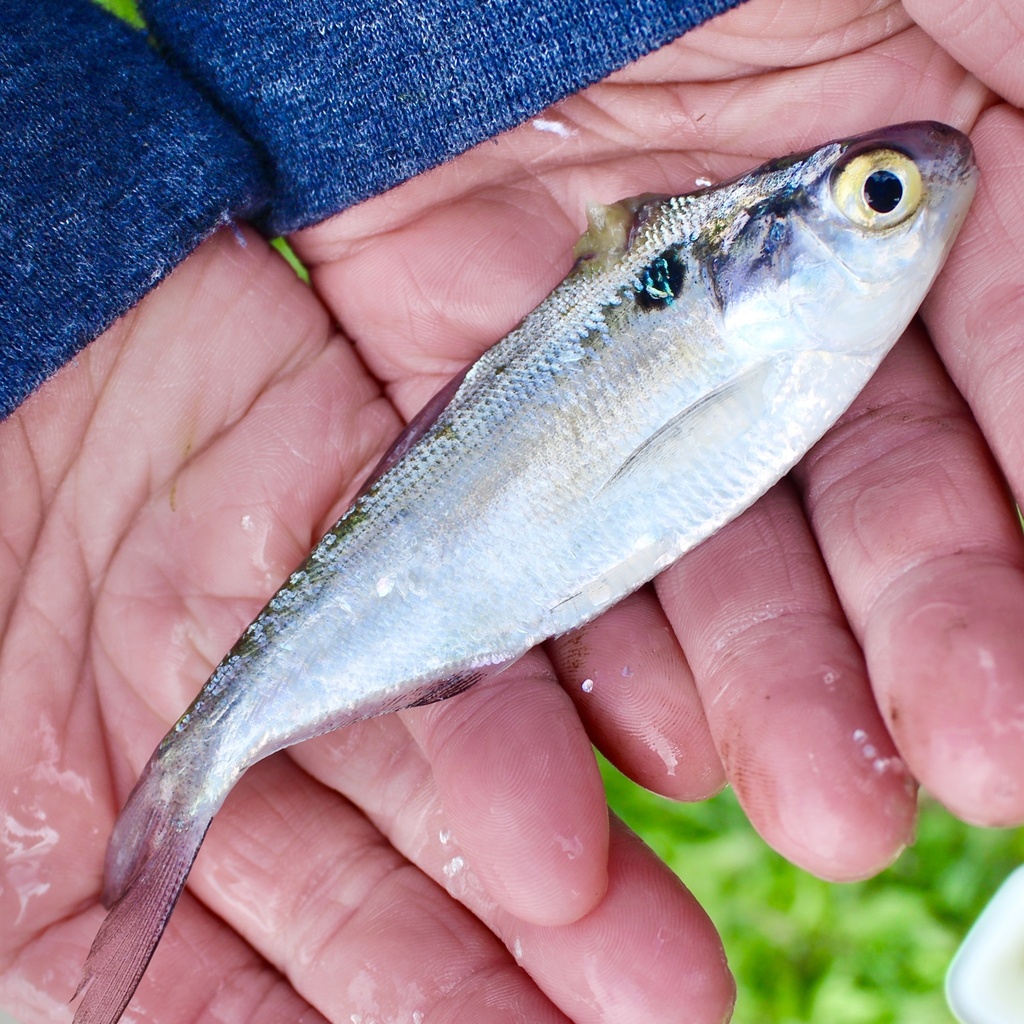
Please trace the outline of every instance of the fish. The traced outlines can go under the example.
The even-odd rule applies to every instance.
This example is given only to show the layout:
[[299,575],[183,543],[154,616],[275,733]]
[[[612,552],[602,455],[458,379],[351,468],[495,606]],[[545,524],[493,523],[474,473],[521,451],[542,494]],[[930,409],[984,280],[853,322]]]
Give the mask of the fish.
[[74,1024],[115,1024],[133,995],[176,903],[212,818],[247,767],[277,750],[360,720],[450,697],[538,644],[593,619],[741,513],[788,471],[845,411],[907,326],[943,264],[969,208],[978,177],[970,142],[960,131],[934,121],[886,127],[775,160],[725,183],[677,196],[646,195],[591,208],[572,271],[541,304],[430,402],[386,456],[358,497],[249,625],[154,752],[116,820],[106,856],[103,901],[108,910],[85,963]]

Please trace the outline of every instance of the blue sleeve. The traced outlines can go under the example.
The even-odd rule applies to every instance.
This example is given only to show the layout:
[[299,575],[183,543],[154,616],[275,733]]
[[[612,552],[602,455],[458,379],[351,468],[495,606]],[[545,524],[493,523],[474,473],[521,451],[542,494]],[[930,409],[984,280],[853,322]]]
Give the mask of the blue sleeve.
[[0,418],[10,413],[30,392],[131,306],[218,226],[238,217],[273,235],[311,224],[451,158],[679,35],[740,0],[207,0],[150,0],[142,6],[148,31],[133,30],[88,0],[0,0]]

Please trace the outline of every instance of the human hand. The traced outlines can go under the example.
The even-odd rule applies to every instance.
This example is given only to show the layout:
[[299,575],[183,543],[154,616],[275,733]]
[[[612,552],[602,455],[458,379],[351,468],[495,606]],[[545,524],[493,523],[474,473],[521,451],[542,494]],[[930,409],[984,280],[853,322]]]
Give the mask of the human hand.
[[[303,235],[298,241],[322,289],[362,354],[406,414],[458,366],[506,329],[564,273],[586,202],[644,191],[680,192],[700,178],[726,178],[759,160],[887,123],[933,117],[976,132],[983,185],[962,239],[917,323],[841,423],[787,480],[741,518],[600,621],[548,646],[548,652],[592,737],[627,774],[665,795],[686,799],[715,790],[724,771],[761,835],[790,859],[827,878],[850,879],[871,875],[892,860],[913,834],[917,779],[957,814],[979,824],[1010,824],[1024,820],[1019,708],[1024,697],[1015,624],[1022,602],[1020,530],[999,469],[1019,488],[1024,451],[1012,433],[1013,372],[997,382],[990,367],[993,350],[1011,359],[1020,288],[1018,244],[994,227],[1021,204],[1013,161],[1021,161],[1018,61],[995,58],[1020,33],[983,8],[918,3],[931,36],[897,4],[770,2],[748,3],[499,141]],[[415,284],[391,295],[391,316],[382,320],[373,288],[398,250]],[[500,321],[484,320],[524,278],[532,291]],[[967,65],[1010,99],[1003,103],[963,66]],[[562,254],[561,262],[537,267],[548,253]],[[972,300],[993,282],[984,305]]]
[[[856,98],[853,116],[898,120],[905,114],[950,121],[971,132],[981,171],[981,185],[965,230],[917,323],[839,425],[803,461],[787,486],[662,578],[658,590],[693,668],[728,774],[752,819],[769,842],[798,863],[830,878],[857,877],[885,862],[885,839],[898,852],[901,825],[909,841],[913,790],[899,793],[897,753],[912,776],[962,819],[982,825],[1012,825],[1024,822],[1024,653],[1017,624],[1024,604],[1021,532],[1012,502],[1024,483],[1024,445],[1017,426],[1022,298],[1021,243],[1005,227],[1021,207],[1020,172],[1024,151],[1022,28],[1007,8],[982,4],[914,3],[904,5],[923,24],[840,61],[809,66],[786,86],[789,95],[822,97],[827,114],[840,87]],[[870,692],[894,744],[880,742],[852,702]],[[784,105],[762,119],[765,126],[783,123]],[[984,95],[962,69],[973,72],[995,92]],[[714,640],[724,634],[734,637],[725,649]],[[778,4],[778,25],[792,25]],[[767,660],[759,676],[749,662]],[[892,8],[871,17],[894,17]]]
[[[153,747],[246,621],[332,519],[400,424],[394,410],[310,291],[260,239],[225,231],[207,243],[141,304],[0,427],[3,620],[0,709],[8,738],[0,758],[4,855],[1,884],[3,998],[24,1021],[62,1019],[96,927],[103,853],[115,813]],[[166,1023],[209,1015],[225,1020],[597,1020],[630,1019],[686,1001],[699,1019],[722,1019],[732,992],[715,931],[689,895],[637,840],[616,827],[609,842],[607,813],[586,735],[539,653],[432,725],[417,711],[352,728],[305,748],[301,759],[275,756],[248,773],[217,820],[131,1011]],[[484,800],[490,803],[475,840],[513,832],[482,870],[462,852]],[[356,780],[361,810],[316,777]]]
[[[294,282],[258,241],[217,237],[0,430],[6,570],[2,719],[16,740],[0,757],[9,855],[1,898],[15,926],[5,941],[6,995],[41,1016],[69,996],[96,923],[102,848],[115,810],[157,740],[261,602],[337,513],[398,424],[447,376],[507,329],[564,274],[586,199],[691,187],[695,175],[721,176],[768,156],[884,122],[929,115],[968,125],[987,97],[911,31],[866,52],[878,97],[844,122],[830,110],[768,130],[760,121],[784,98],[786,74],[714,84],[671,83],[676,55],[702,45],[697,35],[490,146],[305,234],[297,243],[314,269],[316,297]],[[585,734],[541,653],[452,702],[342,731],[255,768],[219,816],[135,1005],[166,1020],[185,1019],[206,1004],[227,1020],[307,1014],[309,1020],[437,1013],[443,1019],[616,1020],[721,1019],[731,992],[714,934],[691,900],[635,841],[615,828],[606,876],[606,817]],[[714,740],[756,823],[776,846],[820,872],[850,878],[888,860],[909,829],[913,802],[901,772],[873,772],[864,744],[891,758],[855,643],[829,587],[793,492],[780,489],[732,530],[732,559],[750,573],[750,536],[761,536],[763,574],[728,600],[731,622],[712,619],[691,579],[701,563],[688,559],[654,594],[647,590],[549,653],[592,732],[629,773],[672,796],[699,797],[722,784]],[[693,640],[726,635],[734,624],[744,649],[745,683],[773,696],[773,715],[720,700],[722,668],[699,661]],[[859,21],[844,12],[864,42],[894,26],[881,15]],[[352,338],[372,376],[330,328],[319,298]],[[857,52],[796,74],[854,72]],[[771,644],[753,644],[765,600],[772,601]],[[695,688],[664,615],[674,620],[696,670]],[[840,663],[842,686],[822,687],[822,666]],[[717,592],[730,541],[713,564]],[[856,721],[866,741],[841,747]],[[918,89],[890,103],[896,81]],[[430,877],[457,895],[478,917],[464,911]],[[809,744],[822,774],[807,773]],[[839,827],[842,843],[818,849]]]

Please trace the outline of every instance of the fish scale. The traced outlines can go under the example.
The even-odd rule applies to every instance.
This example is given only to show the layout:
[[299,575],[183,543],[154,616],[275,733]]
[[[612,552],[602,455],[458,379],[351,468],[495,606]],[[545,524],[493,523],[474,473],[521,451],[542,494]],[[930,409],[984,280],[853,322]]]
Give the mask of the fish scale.
[[[576,267],[551,296],[418,417],[366,490],[267,604],[155,752],[117,820],[108,850],[104,900],[111,908],[88,957],[75,1024],[113,1024],[122,1013],[166,924],[211,819],[245,768],[278,749],[363,718],[449,696],[539,642],[589,621],[737,515],[787,472],[848,406],[910,320],[940,267],[971,202],[976,176],[969,142],[946,125],[918,123],[887,128],[766,165],[728,183],[679,198],[640,197],[593,211]],[[870,206],[876,190],[898,199],[885,211]],[[885,174],[886,190],[872,189],[873,176]]]

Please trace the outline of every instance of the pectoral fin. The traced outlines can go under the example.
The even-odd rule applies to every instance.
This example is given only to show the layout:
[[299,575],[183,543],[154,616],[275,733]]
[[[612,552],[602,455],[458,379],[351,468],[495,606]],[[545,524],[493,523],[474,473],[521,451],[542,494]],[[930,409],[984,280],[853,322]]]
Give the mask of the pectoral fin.
[[713,451],[739,436],[764,412],[764,387],[770,373],[771,363],[760,363],[708,393],[670,419],[633,451],[600,490],[599,495],[621,485],[637,474],[646,476],[653,470],[679,461],[680,452],[688,445],[700,445],[703,449]]

